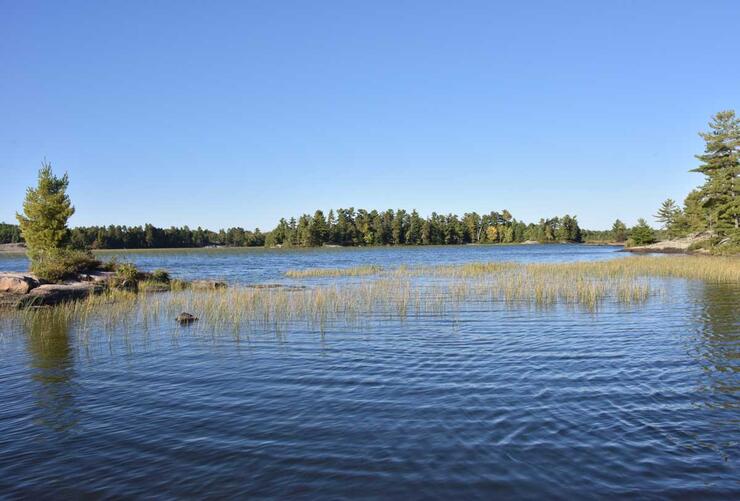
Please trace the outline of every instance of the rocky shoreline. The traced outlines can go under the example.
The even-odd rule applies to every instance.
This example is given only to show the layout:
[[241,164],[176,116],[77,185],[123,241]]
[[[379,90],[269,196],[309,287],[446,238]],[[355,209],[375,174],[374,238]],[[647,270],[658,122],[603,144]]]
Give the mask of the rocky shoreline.
[[104,271],[78,275],[78,279],[59,283],[48,283],[29,273],[20,273],[4,272],[0,273],[0,307],[18,308],[32,306],[51,306],[67,301],[82,299],[92,294],[103,292],[108,287],[113,273]]
[[[115,272],[105,271],[96,271],[79,275],[76,279],[66,281],[62,283],[51,283],[40,279],[31,273],[23,272],[0,272],[0,308],[47,307],[70,301],[84,299],[93,294],[101,293],[111,288],[121,288],[129,290],[150,293],[171,291],[175,285],[175,281],[157,282],[144,280],[133,284],[119,283],[115,278]],[[225,281],[203,279],[190,282],[177,281],[177,288],[188,288],[194,290],[214,290],[228,288]],[[143,274],[145,279],[147,274]]]
[[693,253],[698,254],[709,254],[709,250],[704,248],[696,248],[699,244],[710,241],[714,236],[711,232],[702,232],[671,240],[667,240],[648,245],[628,247],[623,248],[623,252],[640,253],[665,253],[669,254],[674,253],[689,254]]

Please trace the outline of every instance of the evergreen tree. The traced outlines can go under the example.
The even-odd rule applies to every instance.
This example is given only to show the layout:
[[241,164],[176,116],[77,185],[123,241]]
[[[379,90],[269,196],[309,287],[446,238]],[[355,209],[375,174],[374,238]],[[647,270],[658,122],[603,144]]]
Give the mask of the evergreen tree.
[[631,242],[635,245],[647,245],[656,242],[655,232],[647,223],[644,218],[640,218],[637,225],[632,228],[630,235]]
[[704,154],[696,156],[703,163],[692,171],[702,173],[707,177],[706,182],[701,189],[703,205],[710,213],[710,224],[720,235],[737,234],[740,229],[740,200],[737,195],[740,191],[740,121],[736,118],[734,110],[720,112],[713,116],[709,126],[711,130],[699,134],[706,142]]
[[617,219],[614,223],[611,231],[613,240],[616,242],[623,242],[627,240],[627,228],[625,224],[621,220]]
[[679,233],[678,228],[678,224],[682,214],[681,210],[672,199],[669,198],[663,202],[654,217],[658,222],[662,223],[662,227],[667,230],[670,236],[675,236]]
[[74,209],[66,192],[69,184],[69,179],[66,173],[61,177],[57,177],[53,174],[51,164],[44,162],[38,174],[38,182],[36,188],[28,187],[23,205],[24,215],[16,214],[22,235],[28,248],[30,257],[33,261],[43,252],[67,247],[70,241],[70,232],[67,226],[67,221],[74,213]]

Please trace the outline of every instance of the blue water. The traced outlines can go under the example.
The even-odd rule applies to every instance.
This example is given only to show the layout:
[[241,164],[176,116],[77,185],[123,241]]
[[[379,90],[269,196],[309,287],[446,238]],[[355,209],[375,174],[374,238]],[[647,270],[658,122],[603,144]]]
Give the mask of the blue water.
[[[425,314],[401,320],[376,318],[357,329],[331,324],[320,330],[296,324],[288,332],[206,333],[165,323],[96,331],[84,337],[75,322],[1,323],[0,350],[0,497],[51,498],[107,497],[446,498],[737,498],[740,493],[740,399],[740,287],[674,279],[663,282],[665,293],[640,305],[586,313],[568,308],[520,308],[469,303],[452,315]],[[219,277],[244,283],[282,280],[285,269],[374,263],[386,266],[496,260],[557,261],[619,257],[611,248],[576,246],[468,247],[333,249],[306,251],[269,251],[261,250],[130,254],[130,258],[144,269],[169,268],[186,278]],[[23,259],[3,257],[0,270],[23,266]]]
[[[100,259],[133,262],[140,269],[146,271],[162,268],[169,270],[174,277],[189,279],[195,278],[224,279],[231,283],[258,283],[282,281],[286,270],[322,267],[348,267],[371,264],[392,268],[401,265],[426,265],[497,261],[526,262],[559,262],[608,259],[625,256],[620,247],[575,245],[521,245],[499,246],[484,245],[452,246],[289,249],[234,248],[182,250],[106,251],[97,254]],[[0,253],[0,271],[24,271],[28,269],[28,261],[24,255]]]

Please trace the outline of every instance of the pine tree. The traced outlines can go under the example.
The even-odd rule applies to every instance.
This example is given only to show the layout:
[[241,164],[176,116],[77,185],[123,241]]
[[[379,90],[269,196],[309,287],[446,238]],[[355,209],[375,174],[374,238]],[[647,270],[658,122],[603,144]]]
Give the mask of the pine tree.
[[36,188],[28,187],[23,207],[24,215],[16,214],[22,234],[28,248],[32,261],[44,252],[67,247],[70,239],[70,232],[67,226],[67,221],[74,213],[74,208],[66,192],[69,182],[66,172],[61,178],[54,175],[50,164],[44,162],[38,174],[38,183]]
[[640,218],[637,225],[631,229],[630,239],[634,245],[647,245],[655,242],[656,240],[654,231],[643,218]]
[[702,205],[709,211],[711,227],[721,235],[732,234],[736,235],[740,229],[740,200],[738,196],[740,189],[740,121],[736,118],[734,110],[718,112],[709,124],[711,131],[699,133],[706,143],[704,154],[695,156],[703,163],[692,172],[700,172],[708,178],[705,184],[701,189],[702,197]]
[[614,223],[612,227],[612,237],[615,242],[623,242],[627,240],[627,228],[625,224],[621,220],[617,219]]
[[670,237],[678,236],[682,232],[680,226],[681,226],[682,212],[675,202],[675,201],[669,198],[663,202],[661,206],[653,217],[659,222],[662,223],[662,227],[667,230]]

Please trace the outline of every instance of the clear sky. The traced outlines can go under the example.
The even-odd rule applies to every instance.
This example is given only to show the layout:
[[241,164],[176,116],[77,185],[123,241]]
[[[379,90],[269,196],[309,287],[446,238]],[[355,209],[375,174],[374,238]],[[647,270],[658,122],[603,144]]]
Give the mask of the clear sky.
[[164,1],[44,2],[0,0],[0,221],[11,222],[44,157],[71,177],[70,194],[77,210],[71,224],[141,224],[272,228],[279,218],[335,207],[418,209],[422,214],[510,209],[515,217],[531,222],[548,215],[576,214],[583,228],[608,228],[617,216],[630,225],[640,216],[650,216],[665,197],[681,200],[703,178],[690,172],[703,145],[698,135],[715,111],[740,107],[740,3],[736,1],[464,1]]

